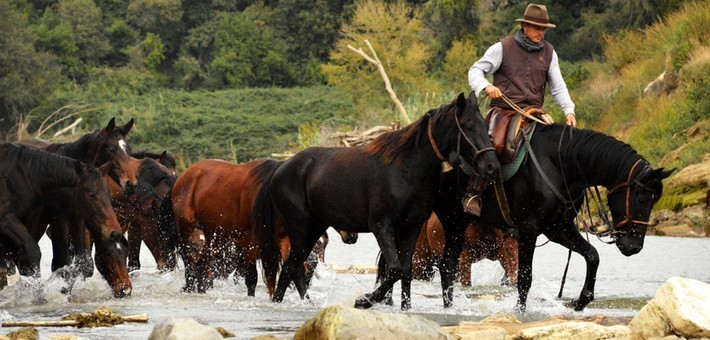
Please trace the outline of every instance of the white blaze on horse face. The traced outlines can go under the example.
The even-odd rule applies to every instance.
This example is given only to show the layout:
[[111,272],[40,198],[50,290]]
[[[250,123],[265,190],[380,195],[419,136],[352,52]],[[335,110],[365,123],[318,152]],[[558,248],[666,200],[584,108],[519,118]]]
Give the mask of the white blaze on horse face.
[[118,242],[116,242],[116,246],[118,250],[121,250],[122,249],[120,243]]
[[200,234],[202,235],[199,235],[199,239],[203,241],[205,241],[205,237],[204,234]]
[[125,140],[121,139],[118,143],[121,149],[127,154],[127,142],[126,144]]

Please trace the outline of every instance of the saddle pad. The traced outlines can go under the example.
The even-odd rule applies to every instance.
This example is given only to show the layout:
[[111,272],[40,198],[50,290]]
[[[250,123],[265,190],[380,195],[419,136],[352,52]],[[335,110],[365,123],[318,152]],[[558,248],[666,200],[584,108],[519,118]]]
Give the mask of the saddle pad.
[[[514,159],[509,163],[505,164],[501,166],[501,173],[503,181],[507,181],[509,179],[517,172],[525,157],[527,151],[525,143],[519,148],[519,151]],[[531,122],[529,131],[528,135],[528,139],[532,138],[537,122]]]

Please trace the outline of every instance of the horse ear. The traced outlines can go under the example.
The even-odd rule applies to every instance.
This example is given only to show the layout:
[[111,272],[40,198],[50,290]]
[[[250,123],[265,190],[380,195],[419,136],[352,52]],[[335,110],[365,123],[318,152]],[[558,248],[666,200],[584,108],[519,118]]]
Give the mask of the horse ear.
[[466,106],[466,98],[463,92],[458,95],[456,102],[457,107],[460,109],[462,109],[458,111],[462,112],[463,110]]
[[112,132],[115,127],[115,117],[113,117],[109,122],[106,127],[105,130],[107,132]]
[[669,177],[676,169],[676,168],[671,169],[667,171],[664,171],[664,168],[661,167],[661,168],[654,170],[658,172],[658,178],[661,180]]
[[134,123],[134,119],[133,118],[127,123],[122,128],[123,134],[126,135],[128,134],[132,127]]
[[112,161],[109,161],[98,167],[100,168],[98,168],[102,176],[104,176],[108,174],[112,166]]

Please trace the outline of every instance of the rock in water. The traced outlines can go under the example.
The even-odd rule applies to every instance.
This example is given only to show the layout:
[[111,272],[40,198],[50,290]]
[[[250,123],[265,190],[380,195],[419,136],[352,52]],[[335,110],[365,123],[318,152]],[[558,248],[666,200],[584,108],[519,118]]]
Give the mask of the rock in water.
[[658,290],[654,298],[647,303],[640,311],[638,315],[632,319],[629,325],[633,339],[646,339],[654,337],[663,337],[669,335],[674,335],[686,338],[710,338],[710,288],[710,284],[688,278],[674,277],[666,281],[662,287]]
[[182,318],[180,319],[169,319],[161,322],[155,326],[148,339],[151,340],[163,340],[167,339],[176,340],[190,340],[194,339],[209,340],[221,340],[223,339],[219,332],[213,328],[199,323],[193,319],[187,318]]
[[339,306],[328,306],[313,318],[307,321],[297,330],[293,340],[319,339],[455,339],[451,335],[443,331],[437,323],[419,316],[399,313],[392,314]]

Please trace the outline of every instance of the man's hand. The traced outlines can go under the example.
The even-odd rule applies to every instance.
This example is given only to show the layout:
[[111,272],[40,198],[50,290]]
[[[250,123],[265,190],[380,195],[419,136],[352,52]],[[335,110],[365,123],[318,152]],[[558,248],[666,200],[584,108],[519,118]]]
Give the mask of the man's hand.
[[574,127],[578,126],[577,125],[576,121],[575,116],[574,114],[567,114],[566,117],[566,125],[570,125]]
[[493,85],[490,85],[486,87],[485,86],[484,90],[491,99],[496,99],[501,97],[502,95],[502,91],[497,87]]

